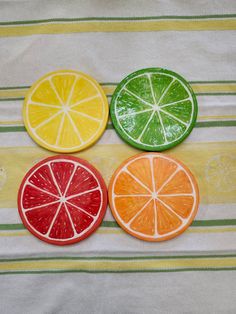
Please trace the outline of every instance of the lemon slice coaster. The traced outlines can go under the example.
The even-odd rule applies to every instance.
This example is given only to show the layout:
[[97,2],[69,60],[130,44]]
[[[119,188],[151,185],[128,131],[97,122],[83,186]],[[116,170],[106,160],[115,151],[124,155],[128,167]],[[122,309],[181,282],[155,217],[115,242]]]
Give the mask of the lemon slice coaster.
[[165,69],[157,68],[150,68],[140,70],[130,74],[123,80],[118,85],[111,100],[110,111],[112,122],[116,130],[120,137],[133,146],[140,149],[150,151],[162,151],[173,147],[180,143],[190,134],[196,122],[198,107],[196,98],[190,85],[181,76],[174,72]]
[[98,140],[104,131],[106,127],[109,112],[107,99],[104,92],[99,84],[92,78],[84,73],[68,70],[63,70],[50,73],[44,76],[35,83],[29,90],[26,96],[23,107],[23,115],[25,126],[29,134],[36,143],[45,148],[52,151],[68,153],[79,151],[88,147]]

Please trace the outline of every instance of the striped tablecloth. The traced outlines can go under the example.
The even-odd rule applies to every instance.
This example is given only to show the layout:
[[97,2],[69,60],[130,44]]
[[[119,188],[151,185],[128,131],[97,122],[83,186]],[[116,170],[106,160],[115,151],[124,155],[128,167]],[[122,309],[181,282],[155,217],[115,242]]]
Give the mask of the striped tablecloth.
[[[236,313],[236,78],[236,1],[193,0],[189,1],[109,1],[104,0],[84,1],[0,1],[0,313],[99,313],[103,314],[176,313]],[[38,147],[27,134],[22,121],[21,110],[24,97],[30,85],[45,73],[60,69],[72,69],[85,72],[97,79],[103,87],[109,100],[118,82],[128,74],[138,69],[153,66],[168,68],[181,74],[190,82],[198,98],[199,110],[197,125],[187,140],[168,153],[182,160],[196,176],[200,187],[201,203],[198,215],[190,228],[178,238],[162,243],[146,243],[133,238],[122,231],[115,222],[109,209],[101,226],[93,236],[79,244],[66,247],[59,247],[48,245],[36,239],[24,228],[18,215],[16,200],[18,187],[26,171],[39,160],[53,154]],[[113,171],[127,157],[134,155],[137,151],[119,140],[110,121],[100,141],[89,149],[75,155],[87,159],[101,171],[107,183]]]

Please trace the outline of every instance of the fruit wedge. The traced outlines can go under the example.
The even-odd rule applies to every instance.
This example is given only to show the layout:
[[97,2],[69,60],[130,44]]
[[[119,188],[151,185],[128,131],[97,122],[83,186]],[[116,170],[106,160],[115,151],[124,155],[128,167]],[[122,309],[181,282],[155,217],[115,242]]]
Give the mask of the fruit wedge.
[[86,161],[75,157],[59,155],[59,156],[50,157],[43,160],[30,169],[22,181],[18,194],[18,208],[20,216],[26,228],[34,235],[45,242],[58,245],[66,245],[78,242],[86,238],[94,232],[101,223],[107,207],[107,190],[103,179],[97,170]]
[[146,241],[164,241],[175,237],[185,231],[192,222],[197,212],[199,204],[199,194],[197,182],[187,167],[179,161],[167,155],[155,153],[144,153],[132,157],[122,163],[112,176],[109,186],[109,201],[111,210],[114,217],[120,226],[127,232],[133,236]]
[[64,70],[50,73],[38,80],[29,90],[24,101],[23,112],[23,116],[26,129],[33,140],[41,146],[51,151],[68,153],[82,150],[93,144],[101,136],[105,129],[107,123],[109,110],[107,99],[100,85],[91,77],[83,73],[69,70]]

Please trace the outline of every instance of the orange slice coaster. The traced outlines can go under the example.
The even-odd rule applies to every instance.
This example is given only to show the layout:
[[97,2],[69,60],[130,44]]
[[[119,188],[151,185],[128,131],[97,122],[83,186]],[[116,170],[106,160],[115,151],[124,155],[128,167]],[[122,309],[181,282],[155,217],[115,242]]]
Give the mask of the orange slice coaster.
[[133,236],[146,241],[161,241],[168,240],[175,237],[185,231],[192,222],[197,212],[199,204],[199,192],[197,183],[194,177],[188,168],[181,162],[167,155],[156,153],[144,153],[132,157],[123,162],[113,175],[109,185],[109,202],[112,213],[119,225],[127,232]]
[[59,155],[47,158],[41,161],[28,171],[21,184],[18,194],[18,208],[20,216],[26,228],[34,235],[45,242],[58,245],[65,245],[78,242],[86,238],[95,231],[102,221],[107,207],[107,190],[103,179],[97,170],[86,161],[75,157]]

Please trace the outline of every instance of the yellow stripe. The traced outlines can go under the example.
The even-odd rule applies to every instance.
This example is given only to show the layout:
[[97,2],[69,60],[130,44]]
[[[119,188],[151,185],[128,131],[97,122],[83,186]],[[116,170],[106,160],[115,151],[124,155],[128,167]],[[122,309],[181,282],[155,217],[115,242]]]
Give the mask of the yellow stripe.
[[29,236],[30,234],[31,233],[26,230],[22,230],[24,231],[10,231],[4,232],[6,231],[2,232],[1,230],[0,234],[0,237],[14,237]]
[[19,125],[23,125],[23,120],[4,120],[6,121],[2,120],[0,121],[0,125],[8,125],[12,126],[17,125],[17,126]]
[[66,23],[55,23],[45,24],[29,25],[7,26],[0,26],[0,36],[22,36],[38,34],[62,34],[69,33],[92,32],[139,32],[162,31],[195,31],[218,30],[236,30],[236,19],[228,19],[221,18],[223,19],[195,20],[162,20],[142,21],[138,20],[134,21],[94,21]]
[[199,233],[197,234],[204,233],[223,233],[232,232],[236,232],[236,227],[220,227],[222,228],[216,227],[193,227],[186,230],[186,233]]
[[219,93],[236,92],[236,85],[235,83],[219,84],[212,84],[204,83],[206,84],[200,83],[202,84],[192,84],[192,89],[193,87],[194,92],[199,93]]
[[24,88],[26,89],[8,89],[0,90],[0,99],[3,98],[20,98],[25,97],[26,94],[28,90],[28,88]]
[[[236,83],[222,83],[218,84],[200,83],[194,84],[194,83],[191,85],[195,93],[219,93],[236,92]],[[3,98],[24,98],[28,90],[27,88],[24,89],[12,89],[0,90],[0,99]],[[114,85],[103,85],[102,87],[106,95],[111,95],[114,93],[116,86]]]
[[[187,233],[195,233],[199,234],[204,233],[221,233],[236,232],[236,227],[190,227],[184,232]],[[20,231],[1,231],[0,233],[0,237],[15,237],[30,236],[31,234],[27,230],[24,230]],[[101,234],[101,235],[105,234],[116,235],[126,234],[125,233],[122,229],[118,228],[99,228],[96,232],[96,234]]]
[[[196,83],[198,84],[192,83],[191,85],[195,93],[235,93],[236,91],[236,83],[210,83],[212,84],[206,83]],[[112,85],[103,86],[103,88],[107,95],[111,95],[114,93],[116,86]]]
[[[184,142],[173,149],[167,152],[185,163],[195,175],[198,181],[200,189],[201,202],[206,204],[223,203],[232,203],[236,202],[236,180],[235,176],[236,158],[236,142],[193,143]],[[54,154],[42,149],[39,147],[12,147],[10,148],[0,148],[0,152],[1,168],[5,170],[0,172],[0,201],[1,207],[9,208],[16,207],[16,198],[19,185],[25,174],[34,164],[43,158],[50,156]],[[107,183],[108,183],[115,169],[127,158],[141,152],[125,144],[110,144],[108,145],[95,145],[88,149],[74,155],[85,159],[95,165],[101,172]],[[216,156],[224,156],[220,161],[215,161]],[[224,170],[224,176],[221,175]]]
[[108,95],[112,95],[114,92],[117,86],[111,85],[106,85],[108,86],[103,86],[103,89],[107,96]]
[[77,260],[45,260],[23,261],[1,262],[0,265],[0,272],[7,271],[31,271],[35,270],[39,271],[46,270],[89,270],[100,271],[104,270],[109,271],[121,271],[127,270],[131,271],[137,270],[160,269],[171,269],[194,268],[211,268],[234,267],[236,266],[236,258],[234,257],[227,258],[195,258],[177,259],[145,260],[134,260],[130,261],[124,260]]
[[217,115],[214,115],[210,116],[199,116],[197,120],[199,121],[206,120],[223,120],[232,119],[236,119],[236,115],[221,115],[215,116]]
[[101,234],[124,234],[126,233],[122,230],[124,229],[118,228],[111,228],[107,227],[109,228],[99,228],[96,232],[96,233]]

